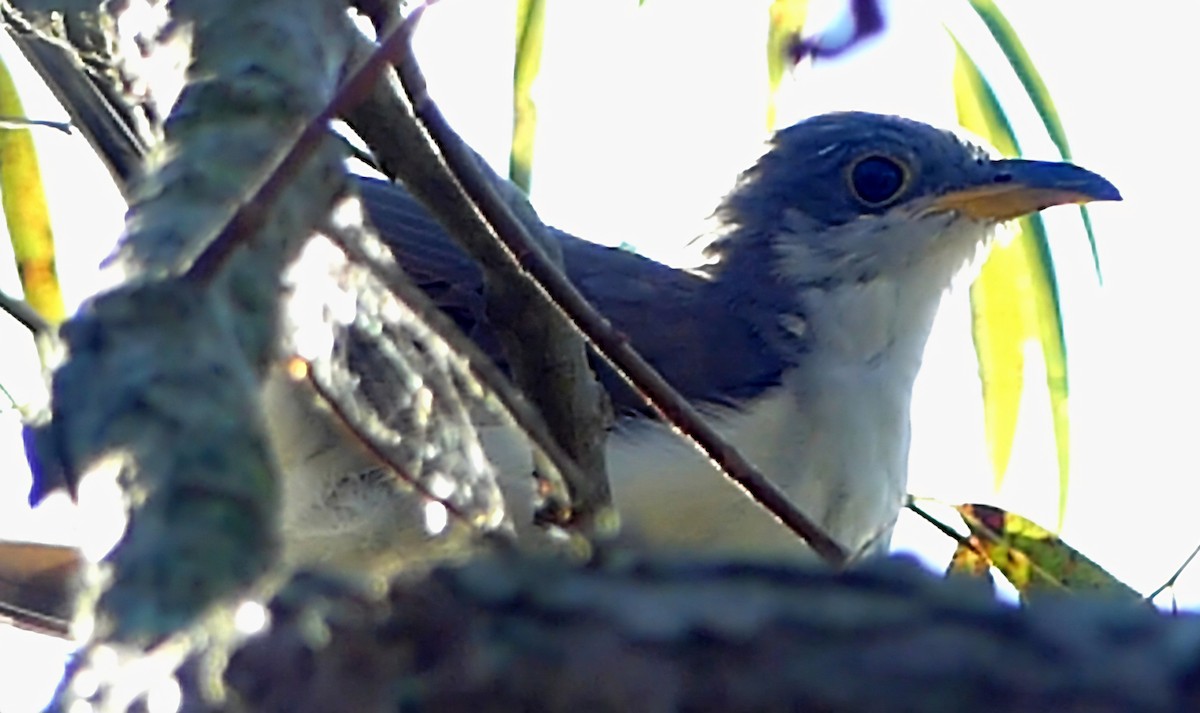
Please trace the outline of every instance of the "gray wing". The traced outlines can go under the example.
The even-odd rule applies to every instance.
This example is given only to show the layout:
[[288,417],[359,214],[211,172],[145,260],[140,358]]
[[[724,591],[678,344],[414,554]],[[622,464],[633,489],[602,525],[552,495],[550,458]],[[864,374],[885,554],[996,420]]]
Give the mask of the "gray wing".
[[[675,269],[625,250],[598,245],[551,228],[551,235],[562,243],[565,271],[581,293],[629,339],[633,346],[689,400],[731,406],[778,383],[788,360],[765,338],[755,320],[742,319],[737,301],[702,275]],[[361,177],[358,186],[371,221],[407,272],[468,336],[504,367],[503,356],[485,315],[481,273],[476,264],[451,241],[422,205],[398,185]],[[645,413],[645,405],[601,360],[593,358],[593,366],[613,398],[614,406],[621,414]]]

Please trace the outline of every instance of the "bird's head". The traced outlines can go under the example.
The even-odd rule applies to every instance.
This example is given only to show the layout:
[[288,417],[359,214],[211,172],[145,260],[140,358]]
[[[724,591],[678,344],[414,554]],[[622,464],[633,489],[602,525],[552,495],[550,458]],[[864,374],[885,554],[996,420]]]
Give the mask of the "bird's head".
[[768,261],[777,277],[787,282],[824,287],[871,280],[923,264],[933,270],[921,270],[931,280],[948,282],[987,241],[999,223],[1055,205],[1121,199],[1116,187],[1100,176],[1068,163],[993,158],[950,132],[899,117],[851,112],[821,115],[778,132],[759,161],[744,173],[716,213],[724,234],[707,249],[719,261]]

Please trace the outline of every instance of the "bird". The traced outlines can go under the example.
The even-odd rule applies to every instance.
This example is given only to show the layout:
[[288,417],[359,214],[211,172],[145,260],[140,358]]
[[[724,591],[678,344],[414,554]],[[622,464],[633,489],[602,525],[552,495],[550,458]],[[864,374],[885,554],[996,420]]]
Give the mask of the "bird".
[[[1051,206],[1122,199],[1111,182],[1071,163],[997,158],[956,133],[897,116],[844,111],[810,118],[777,132],[713,211],[708,232],[699,238],[707,262],[689,269],[671,268],[625,249],[606,247],[551,228],[548,236],[562,247],[564,271],[577,288],[706,419],[847,551],[861,557],[885,552],[906,492],[912,389],[943,294],[985,257],[1000,224]],[[399,488],[305,388],[278,369],[263,388],[263,410],[283,475],[282,535],[285,559],[297,565],[315,564],[377,576],[470,553],[470,534],[433,535],[423,522],[424,499]],[[809,556],[801,542],[721,477],[712,464],[655,418],[638,396],[597,359],[596,374],[611,398],[616,418],[606,443],[608,470],[620,520],[639,546],[666,552],[719,556],[788,558]],[[368,217],[401,267],[466,334],[503,365],[487,316],[481,271],[402,185],[360,176],[354,181]],[[0,542],[0,605],[0,616],[43,631],[62,634],[70,596],[45,597],[45,592],[65,590],[80,560],[76,552],[32,552],[26,544]],[[532,498],[528,444],[510,430],[483,423],[485,450],[512,491]]]
[[[704,417],[836,541],[856,557],[885,551],[906,495],[912,390],[938,306],[955,280],[982,262],[1001,223],[1051,206],[1121,199],[1108,180],[1070,163],[997,158],[955,133],[896,116],[842,111],[813,117],[777,132],[712,213],[710,231],[700,238],[706,262],[691,269],[675,269],[624,249],[602,246],[552,228],[549,235],[562,246],[564,272],[578,289]],[[709,461],[651,415],[646,406],[611,370],[594,360],[617,415],[605,448],[616,509],[635,542],[657,550],[727,556],[803,557],[803,544],[722,478]],[[359,564],[389,549],[442,554],[411,523],[420,519],[420,504],[410,496],[391,496],[370,456],[347,447],[341,430],[322,423],[302,393],[268,388],[267,411],[292,489],[285,497],[285,542],[298,543],[299,558]],[[357,184],[367,214],[401,266],[470,337],[502,363],[485,309],[482,272],[401,185],[363,177]],[[484,431],[485,450],[505,476],[529,480],[528,448],[520,438]]]

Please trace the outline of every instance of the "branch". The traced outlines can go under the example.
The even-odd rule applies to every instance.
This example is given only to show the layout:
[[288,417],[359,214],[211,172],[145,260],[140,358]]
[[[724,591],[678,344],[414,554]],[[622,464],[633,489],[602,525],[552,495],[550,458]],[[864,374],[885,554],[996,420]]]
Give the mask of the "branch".
[[[538,407],[562,448],[575,459],[584,478],[569,482],[575,524],[586,531],[597,525],[604,532],[611,520],[611,497],[604,464],[604,446],[609,418],[604,392],[589,369],[581,337],[558,311],[546,303],[536,286],[524,279],[519,264],[495,238],[492,227],[479,214],[471,195],[459,181],[463,175],[472,175],[478,185],[504,185],[499,178],[485,178],[480,159],[459,143],[464,161],[449,167],[418,122],[391,74],[388,82],[381,82],[367,100],[347,113],[346,121],[367,142],[387,175],[400,178],[454,239],[478,262],[484,275],[487,309],[513,371],[515,381]],[[386,36],[377,51],[389,59],[408,54],[410,36],[421,13],[419,7]],[[522,219],[540,233],[542,225],[525,203]],[[376,52],[374,45],[365,41],[360,53]],[[550,240],[541,241],[551,251],[559,247]],[[523,203],[523,198],[508,196],[515,204]],[[530,250],[538,250],[536,242],[527,242]],[[517,222],[509,212],[509,223]]]
[[[418,582],[396,583],[382,602],[315,575],[297,576],[270,606],[271,629],[233,654],[225,678],[241,705],[256,710],[320,711],[325,710],[635,710],[1012,711],[1182,711],[1200,706],[1200,618],[1165,616],[1149,608],[1097,598],[1047,598],[1022,611],[997,602],[980,582],[938,579],[907,560],[876,561],[850,573],[767,565],[642,561],[577,568],[547,560],[497,558],[439,571]],[[316,646],[310,632],[319,630],[324,636]]]
[[[141,77],[131,76],[125,59],[111,29],[120,20],[119,15],[129,9],[128,4],[102,6],[100,0],[88,4],[51,0],[0,0],[0,16],[9,35],[70,116],[72,127],[79,129],[109,170],[122,193],[128,197],[127,187],[141,175],[149,148],[160,139],[161,121],[155,99],[159,92],[146,92],[135,95],[134,88],[144,86]],[[138,38],[142,44],[132,53],[140,59],[150,45],[175,42],[169,35],[151,37],[156,28],[149,28]],[[175,97],[160,97],[168,105]]]
[[[525,226],[499,197],[475,157],[452,130],[425,91],[425,82],[407,43],[395,64],[408,102],[383,85],[348,121],[376,151],[386,172],[400,172],[408,188],[435,213],[451,235],[458,237],[486,271],[505,270],[504,283],[527,276],[537,287],[537,301],[548,301],[561,310],[603,358],[631,385],[662,418],[709,457],[734,482],[779,521],[802,538],[827,561],[838,567],[849,559],[844,549],[799,510],[781,489],[763,475],[712,428],[696,409],[674,390],[585,299],[554,264],[541,251]],[[436,146],[440,155],[419,160],[447,166],[473,205],[466,208],[457,207],[462,199],[435,169],[414,169],[422,137],[405,138],[418,131],[411,127],[413,112]],[[468,241],[464,236],[480,234],[475,222],[464,219],[472,216],[477,208],[505,247],[501,255],[482,237]],[[506,307],[499,326],[514,322],[513,315],[523,314]],[[525,309],[531,309],[536,296],[523,294]],[[515,322],[530,323],[542,319],[525,316]],[[389,140],[399,147],[388,152]],[[488,284],[502,282],[494,276]],[[403,25],[395,33],[409,30]],[[387,127],[386,141],[381,127]]]
[[102,586],[87,593],[80,611],[88,613],[87,599],[98,598],[99,638],[143,643],[191,624],[214,603],[245,591],[273,562],[279,489],[259,410],[258,387],[275,352],[280,271],[315,227],[324,219],[345,181],[336,141],[327,138],[274,203],[254,206],[264,217],[254,239],[213,271],[212,280],[190,280],[183,276],[208,235],[220,234],[267,160],[278,151],[281,129],[326,109],[343,71],[349,34],[330,31],[345,25],[344,8],[330,0],[278,0],[256,3],[179,0],[173,5],[179,21],[190,24],[204,53],[194,58],[189,82],[166,126],[166,146],[134,191],[125,234],[111,265],[127,276],[123,285],[97,298],[60,330],[70,356],[53,378],[53,422],[36,434],[39,455],[56,454],[74,483],[96,469],[118,466],[132,516],[124,537],[103,564]]
[[54,327],[39,314],[28,303],[23,300],[15,298],[3,292],[0,292],[0,311],[5,312],[27,329],[35,337],[54,334]]

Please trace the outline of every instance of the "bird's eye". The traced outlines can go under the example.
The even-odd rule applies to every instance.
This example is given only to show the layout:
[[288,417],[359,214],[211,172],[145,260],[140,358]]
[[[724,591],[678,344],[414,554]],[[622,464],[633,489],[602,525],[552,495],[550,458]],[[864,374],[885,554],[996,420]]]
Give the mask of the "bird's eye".
[[905,167],[895,160],[886,156],[872,155],[861,159],[854,163],[849,172],[849,181],[851,189],[858,199],[869,206],[878,206],[887,202],[896,197],[908,183],[908,172]]

